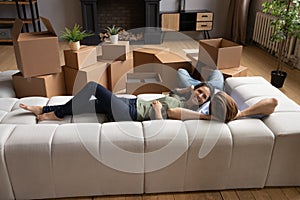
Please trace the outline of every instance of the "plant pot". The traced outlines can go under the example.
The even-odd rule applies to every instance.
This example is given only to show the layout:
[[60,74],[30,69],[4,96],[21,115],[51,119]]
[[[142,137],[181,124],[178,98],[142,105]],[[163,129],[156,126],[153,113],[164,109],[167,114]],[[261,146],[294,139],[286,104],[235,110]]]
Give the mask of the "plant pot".
[[114,35],[111,35],[110,38],[112,44],[117,44],[118,42],[118,34]]
[[69,44],[69,48],[74,51],[76,51],[80,49],[80,41],[74,42],[70,41]]
[[283,71],[279,71],[275,70],[271,72],[271,84],[277,88],[281,88],[283,86],[286,76],[287,78],[287,73]]

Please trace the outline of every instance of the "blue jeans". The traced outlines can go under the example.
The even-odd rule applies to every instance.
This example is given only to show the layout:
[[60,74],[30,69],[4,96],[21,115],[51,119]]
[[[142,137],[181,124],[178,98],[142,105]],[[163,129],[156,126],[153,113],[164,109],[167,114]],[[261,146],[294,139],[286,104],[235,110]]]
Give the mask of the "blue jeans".
[[[194,85],[194,86],[200,83],[202,81],[192,78],[191,76],[187,70],[180,68],[177,72],[177,77],[179,85],[179,86],[183,88],[188,87],[192,85]],[[212,70],[208,77],[205,81],[206,82],[210,84],[214,87],[220,90],[223,90],[224,84],[224,78],[222,74],[219,70],[215,69],[216,70]]]
[[[51,112],[53,111],[58,118],[62,118],[67,115],[72,115],[86,113],[99,113],[108,115],[109,118],[116,121],[125,121],[136,120],[137,118],[136,99],[120,98],[116,96],[110,91],[99,84],[94,82],[89,82],[69,101],[65,105],[45,106],[43,108],[43,113]],[[97,99],[91,98],[93,96]]]

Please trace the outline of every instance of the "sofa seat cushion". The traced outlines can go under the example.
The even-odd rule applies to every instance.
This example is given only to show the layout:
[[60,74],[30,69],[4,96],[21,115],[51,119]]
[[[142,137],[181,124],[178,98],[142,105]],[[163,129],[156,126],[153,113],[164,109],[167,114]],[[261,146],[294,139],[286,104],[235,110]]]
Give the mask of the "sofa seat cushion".
[[278,89],[274,87],[267,81],[261,77],[237,77],[231,78],[226,79],[225,85],[225,89],[228,94],[236,101],[240,110],[242,110],[264,98],[268,98],[273,97],[278,100],[278,105],[275,109],[275,112],[300,111],[300,106],[290,99],[283,93]]
[[1,119],[0,123],[5,124],[36,124],[36,116],[30,112],[23,109],[19,107],[19,103],[23,103],[27,105],[34,105],[43,106],[47,104],[48,100],[48,98],[42,97],[26,97],[24,98],[19,99],[13,98],[0,98],[1,105],[0,108],[1,110],[7,112],[5,113],[2,112],[2,118],[0,113],[0,117]]

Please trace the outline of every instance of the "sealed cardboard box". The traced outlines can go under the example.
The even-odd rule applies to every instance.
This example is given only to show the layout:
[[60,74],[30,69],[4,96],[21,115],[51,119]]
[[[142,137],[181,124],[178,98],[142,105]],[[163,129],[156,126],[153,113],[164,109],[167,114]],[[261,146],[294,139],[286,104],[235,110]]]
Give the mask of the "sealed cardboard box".
[[24,78],[20,72],[12,76],[14,89],[15,89],[16,95],[19,98],[30,96],[42,96],[50,98],[50,97],[55,96],[64,95],[66,94],[64,77],[63,73],[59,73],[53,74],[34,77],[28,78]]
[[127,59],[127,54],[129,51],[129,41],[118,41],[118,43],[117,44],[113,44],[109,42],[105,42],[102,46],[102,59],[107,60],[124,61]]
[[132,73],[133,71],[133,58],[131,58],[124,61],[116,61],[109,64],[108,71],[108,80],[109,86],[108,88],[114,93],[116,93],[125,89],[126,89],[126,74],[128,73]]
[[78,91],[84,87],[84,85],[90,81],[94,81],[101,84],[102,85],[107,88],[108,84],[107,71],[107,63],[101,62],[97,62],[97,63],[88,67],[81,69],[77,70],[73,68],[71,68],[67,66],[63,66],[64,75],[65,77],[66,91],[68,95],[75,95]]
[[126,93],[128,94],[132,94],[136,95],[146,93],[162,93],[163,89],[162,82],[160,75],[157,73],[129,73],[127,74],[126,87]]
[[97,54],[96,47],[92,46],[81,46],[81,48],[80,49],[76,51],[70,50],[64,50],[64,53],[65,65],[72,68],[77,69],[81,69],[97,63]]
[[224,69],[220,70],[222,73],[224,77],[224,79],[228,78],[229,77],[236,77],[247,76],[247,74],[248,68],[243,66],[239,66],[239,67]]
[[200,61],[208,65],[213,65],[219,69],[222,69],[234,67],[239,67],[242,53],[242,45],[240,45],[231,41],[221,38],[219,38],[215,39],[199,40],[200,45],[199,50],[199,55],[198,57]]
[[21,33],[23,22],[17,18],[13,27],[13,42],[16,60],[18,69],[21,71],[24,78],[32,77],[36,76],[61,72],[61,69],[59,51],[58,38],[53,29],[50,22],[47,19],[40,17],[48,31],[39,32]]

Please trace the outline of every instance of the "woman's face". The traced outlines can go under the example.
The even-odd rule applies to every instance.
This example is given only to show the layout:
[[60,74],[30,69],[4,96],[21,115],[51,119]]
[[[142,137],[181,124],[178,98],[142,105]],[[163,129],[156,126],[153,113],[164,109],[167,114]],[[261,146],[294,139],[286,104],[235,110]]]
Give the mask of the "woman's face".
[[207,101],[209,99],[210,95],[210,91],[208,87],[204,86],[203,86],[201,87],[200,87],[194,90],[191,96],[193,104],[196,105],[201,105]]

